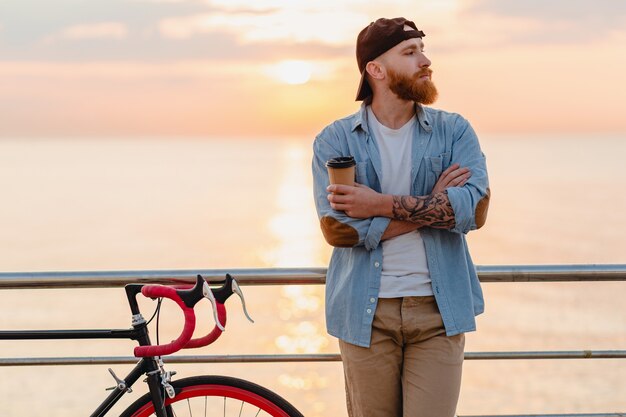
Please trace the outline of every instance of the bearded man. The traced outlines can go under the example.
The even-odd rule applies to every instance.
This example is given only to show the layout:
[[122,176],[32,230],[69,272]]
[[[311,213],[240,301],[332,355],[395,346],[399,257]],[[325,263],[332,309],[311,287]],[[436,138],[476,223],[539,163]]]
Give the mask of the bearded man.
[[[474,131],[466,119],[457,114],[426,107],[437,99],[437,90],[432,80],[431,62],[424,53],[423,32],[405,18],[382,19],[371,23],[358,34],[356,49],[357,61],[361,77],[356,101],[364,101],[359,111],[326,127],[315,139],[313,165],[315,203],[324,237],[334,248],[326,278],[326,321],[328,333],[338,338],[344,369],[348,412],[351,417],[454,417],[459,395],[464,351],[464,332],[475,331],[475,316],[483,312],[484,304],[480,285],[464,235],[485,223],[490,194],[485,158]],[[351,155],[356,161],[356,185],[331,185],[325,164],[329,159]]]

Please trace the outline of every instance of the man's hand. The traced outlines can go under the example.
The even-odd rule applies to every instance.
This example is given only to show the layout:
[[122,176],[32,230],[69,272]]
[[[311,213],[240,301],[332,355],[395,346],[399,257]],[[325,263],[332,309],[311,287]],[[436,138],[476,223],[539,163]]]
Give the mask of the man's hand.
[[355,183],[355,187],[346,185],[334,184],[327,187],[329,193],[327,197],[333,209],[343,211],[350,217],[363,219],[383,215],[385,208],[390,211],[392,204],[391,196],[387,195],[381,194],[362,184]]
[[460,187],[464,185],[471,176],[470,168],[460,168],[460,164],[455,163],[443,172],[438,179],[431,193],[433,195],[442,192],[446,189],[452,187]]

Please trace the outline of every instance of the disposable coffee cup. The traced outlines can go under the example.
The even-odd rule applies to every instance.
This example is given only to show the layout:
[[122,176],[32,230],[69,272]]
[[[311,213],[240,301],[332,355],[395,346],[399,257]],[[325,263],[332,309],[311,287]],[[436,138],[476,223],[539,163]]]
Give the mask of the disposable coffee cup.
[[327,161],[326,164],[329,176],[330,184],[340,184],[354,186],[355,184],[355,169],[356,163],[353,156],[342,156],[333,158]]

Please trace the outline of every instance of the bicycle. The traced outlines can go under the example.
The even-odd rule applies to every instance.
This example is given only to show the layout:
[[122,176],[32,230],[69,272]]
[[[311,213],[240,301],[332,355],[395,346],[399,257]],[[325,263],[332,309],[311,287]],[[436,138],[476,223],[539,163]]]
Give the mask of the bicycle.
[[[230,274],[226,274],[225,282],[220,288],[211,288],[201,275],[197,275],[196,282],[192,288],[171,287],[162,285],[127,284],[125,289],[132,316],[132,329],[0,331],[0,340],[53,339],[108,339],[119,338],[135,340],[140,344],[134,348],[134,355],[140,359],[136,366],[124,379],[119,378],[108,368],[116,383],[111,392],[90,416],[101,417],[107,414],[123,395],[132,391],[131,387],[145,373],[149,391],[130,405],[120,416],[125,417],[144,417],[154,415],[158,417],[174,417],[183,415],[226,416],[235,415],[239,416],[304,417],[297,409],[276,393],[252,382],[227,376],[209,375],[189,377],[173,381],[172,377],[176,372],[165,371],[163,357],[186,348],[196,348],[206,346],[216,341],[225,329],[226,321],[225,301],[234,293],[240,297],[246,317],[252,321],[247,311],[243,294],[237,282]],[[166,344],[160,345],[157,329],[157,344],[152,346],[147,326],[156,315],[158,321],[162,298],[173,300],[182,309],[185,319],[183,329],[178,338]],[[205,337],[192,338],[196,321],[194,306],[205,297],[211,302],[216,325]],[[158,300],[156,309],[150,320],[145,320],[139,309],[137,297],[140,293],[146,297]]]

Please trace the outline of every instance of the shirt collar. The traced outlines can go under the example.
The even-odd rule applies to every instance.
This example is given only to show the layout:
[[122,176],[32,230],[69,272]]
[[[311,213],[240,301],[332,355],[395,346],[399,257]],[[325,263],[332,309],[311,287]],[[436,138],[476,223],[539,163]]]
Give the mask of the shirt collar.
[[[367,111],[367,105],[364,101],[361,106],[355,117],[352,127],[353,132],[359,127],[367,133],[369,134],[368,120]],[[422,128],[427,132],[432,132],[432,128],[431,123],[426,112],[423,107],[419,104],[415,102],[415,109],[418,120]]]
[[424,107],[417,103],[416,103],[415,107],[416,109],[416,113],[420,124],[425,131],[429,133],[432,132],[432,125],[426,112],[424,108]]

